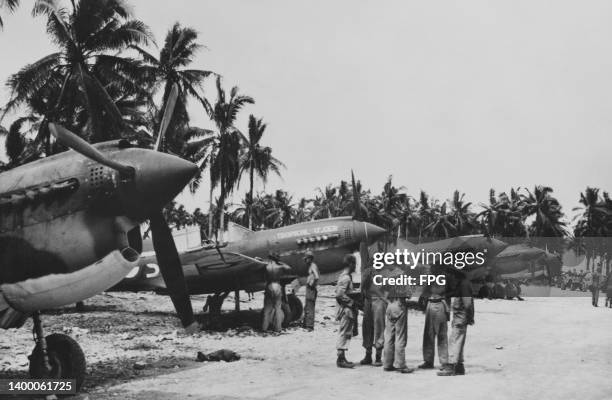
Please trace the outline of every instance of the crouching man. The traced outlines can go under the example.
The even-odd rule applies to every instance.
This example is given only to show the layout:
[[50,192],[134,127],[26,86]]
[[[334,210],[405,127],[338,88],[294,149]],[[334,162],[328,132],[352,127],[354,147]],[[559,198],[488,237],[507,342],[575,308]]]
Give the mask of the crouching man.
[[346,360],[346,355],[357,319],[357,314],[354,308],[354,302],[351,297],[353,290],[352,274],[356,268],[356,258],[351,254],[347,254],[343,259],[344,268],[339,277],[336,286],[336,295],[337,309],[336,320],[340,322],[336,346],[337,352],[337,366],[340,368],[353,368],[355,364]]

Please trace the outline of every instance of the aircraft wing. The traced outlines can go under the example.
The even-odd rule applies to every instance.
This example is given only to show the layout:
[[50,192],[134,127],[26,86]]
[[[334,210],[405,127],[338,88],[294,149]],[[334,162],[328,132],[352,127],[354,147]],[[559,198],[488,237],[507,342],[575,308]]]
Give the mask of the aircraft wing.
[[[194,289],[211,283],[218,279],[228,279],[248,274],[263,274],[266,264],[263,260],[256,259],[237,252],[226,251],[221,248],[207,246],[180,252],[179,255],[188,287]],[[115,286],[112,290],[129,290],[133,291],[165,289],[165,285],[160,273],[155,254],[144,254],[137,266],[119,285]],[[192,290],[196,293],[200,290]]]

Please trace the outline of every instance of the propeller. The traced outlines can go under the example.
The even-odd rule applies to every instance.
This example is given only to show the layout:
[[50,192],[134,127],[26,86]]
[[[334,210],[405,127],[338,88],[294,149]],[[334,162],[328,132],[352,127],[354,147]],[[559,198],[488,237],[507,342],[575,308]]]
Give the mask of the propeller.
[[133,167],[119,163],[106,157],[89,143],[67,129],[59,125],[53,123],[49,123],[49,130],[54,137],[63,144],[86,157],[117,171],[125,178],[134,178],[135,171]]
[[[163,214],[163,210],[161,209],[152,213],[149,217],[153,241],[153,245],[160,270],[162,276],[169,294],[182,325],[190,332],[196,331],[199,327],[195,319],[191,302],[183,271],[181,262],[172,233]],[[161,151],[161,147],[172,116],[178,95],[178,86],[174,84],[166,100],[166,106],[160,126],[158,135],[155,146],[155,151]]]

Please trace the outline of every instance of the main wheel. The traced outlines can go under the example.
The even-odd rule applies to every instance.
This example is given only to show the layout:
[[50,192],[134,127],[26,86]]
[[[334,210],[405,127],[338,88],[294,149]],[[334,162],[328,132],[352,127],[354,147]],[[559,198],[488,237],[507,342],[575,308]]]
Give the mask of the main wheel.
[[289,304],[283,302],[281,306],[283,313],[283,317],[282,326],[283,328],[287,328],[292,321],[292,311],[289,305]]
[[45,373],[43,353],[39,343],[37,344],[29,358],[30,359],[29,372],[31,377],[35,379],[47,378],[68,379],[74,379],[76,382],[76,390],[79,390],[84,380],[86,371],[86,365],[85,356],[81,348],[77,342],[69,336],[62,334],[52,334],[46,337],[47,349],[51,371]]
[[287,300],[292,313],[291,322],[299,320],[302,316],[303,310],[303,305],[299,298],[293,293],[292,293],[287,296]]

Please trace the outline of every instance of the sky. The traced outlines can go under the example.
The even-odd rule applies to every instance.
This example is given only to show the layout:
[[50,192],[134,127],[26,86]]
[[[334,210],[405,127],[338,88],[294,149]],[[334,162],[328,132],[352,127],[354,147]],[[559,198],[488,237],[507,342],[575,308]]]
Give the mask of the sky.
[[[365,187],[378,194],[388,176],[415,198],[421,189],[442,200],[450,198],[455,189],[465,192],[467,201],[486,204],[490,187],[505,192],[511,187],[551,186],[567,214],[578,204],[579,194],[588,185],[611,191],[612,104],[612,2],[600,0],[585,2],[558,0],[473,1],[368,1],[350,0],[289,2],[278,0],[173,1],[131,0],[136,17],[148,23],[161,47],[165,33],[176,20],[197,30],[206,49],[200,52],[192,67],[220,72],[227,87],[238,85],[242,93],[254,96],[256,104],[246,108],[237,126],[245,131],[248,113],[263,118],[269,124],[262,143],[273,147],[273,154],[287,165],[282,178],[271,178],[265,190],[282,188],[292,193],[296,202],[302,196],[313,197],[318,187],[350,179],[351,168]],[[13,15],[2,14],[6,26],[0,34],[0,80],[54,49],[45,34],[43,20],[31,18],[28,4]],[[183,195],[178,199],[190,209],[208,206],[207,181],[195,196]],[[203,110],[194,101],[190,107],[193,126],[211,126]],[[238,203],[248,184],[246,178],[232,199]],[[1,89],[0,104],[5,104],[9,92]],[[208,85],[208,97],[214,102],[213,85]],[[8,125],[13,115],[2,123]]]

